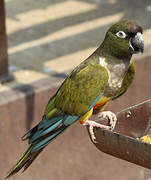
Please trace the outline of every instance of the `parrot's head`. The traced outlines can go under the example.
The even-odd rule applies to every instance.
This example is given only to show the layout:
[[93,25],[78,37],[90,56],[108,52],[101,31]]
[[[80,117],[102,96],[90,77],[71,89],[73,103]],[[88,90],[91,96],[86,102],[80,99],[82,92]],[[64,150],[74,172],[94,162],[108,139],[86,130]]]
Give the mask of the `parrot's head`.
[[132,56],[132,54],[139,53],[143,53],[144,49],[144,44],[143,35],[142,37],[143,30],[141,26],[137,25],[138,24],[134,21],[130,20],[122,20],[115,24],[110,27],[106,34],[103,44],[104,44],[104,48],[107,48],[110,53],[115,56],[121,57]]

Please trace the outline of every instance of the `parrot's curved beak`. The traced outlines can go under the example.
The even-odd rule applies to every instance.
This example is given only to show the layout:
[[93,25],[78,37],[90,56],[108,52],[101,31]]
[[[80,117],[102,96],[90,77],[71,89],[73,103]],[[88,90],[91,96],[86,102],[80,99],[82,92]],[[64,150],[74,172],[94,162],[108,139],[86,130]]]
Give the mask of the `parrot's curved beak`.
[[143,53],[144,51],[144,40],[142,34],[143,33],[138,32],[137,33],[134,37],[130,39],[130,46],[132,49],[134,53],[141,53],[139,52]]

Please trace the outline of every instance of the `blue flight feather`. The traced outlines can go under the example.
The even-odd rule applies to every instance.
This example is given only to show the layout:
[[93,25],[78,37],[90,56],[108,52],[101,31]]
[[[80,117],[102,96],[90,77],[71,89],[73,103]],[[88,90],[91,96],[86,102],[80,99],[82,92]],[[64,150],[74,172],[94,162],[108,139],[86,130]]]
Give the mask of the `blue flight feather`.
[[67,126],[73,124],[75,121],[76,123],[77,118],[78,119],[80,118],[77,116],[66,115],[64,119],[64,123],[63,121],[64,125],[66,125]]
[[51,124],[55,123],[60,120],[62,120],[63,116],[60,116],[54,117],[50,119],[46,119],[46,116],[44,116],[42,120],[38,126],[39,131],[41,129],[45,129],[51,125]]
[[57,131],[55,133],[43,140],[38,143],[33,147],[32,152],[34,152],[46,146],[53,140],[61,133],[69,126],[67,126],[65,127],[64,128]]
[[[33,152],[38,150],[44,147],[57,136],[67,128],[67,127],[75,122],[80,118],[77,116],[66,115],[62,115],[62,116],[55,117],[51,119],[45,120],[47,119],[43,117],[43,119],[42,123],[40,123],[38,127],[38,131],[33,134],[29,139],[29,142],[35,144],[33,150],[32,150]],[[43,136],[47,135],[48,134],[52,132],[54,133],[49,136],[44,139]],[[41,141],[40,138],[43,138]]]
[[38,131],[30,138],[30,142],[33,142],[37,139],[41,137],[50,132],[56,128],[60,125],[62,124],[62,120],[58,120],[60,121],[55,121],[57,122],[51,125],[49,125],[51,126],[44,129]]

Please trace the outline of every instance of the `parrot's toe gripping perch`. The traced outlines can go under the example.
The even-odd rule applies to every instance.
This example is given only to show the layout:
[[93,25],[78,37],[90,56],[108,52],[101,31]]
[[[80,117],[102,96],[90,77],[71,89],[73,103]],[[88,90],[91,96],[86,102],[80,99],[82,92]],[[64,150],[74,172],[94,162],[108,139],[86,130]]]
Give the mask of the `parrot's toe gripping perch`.
[[109,126],[103,125],[96,122],[94,121],[88,120],[82,125],[89,126],[89,131],[91,138],[94,143],[97,143],[96,139],[95,141],[96,138],[94,134],[93,128],[96,127],[102,128],[108,130],[114,130],[115,124],[116,126],[117,119],[116,115],[112,112],[110,111],[103,111],[105,112],[100,112],[98,116],[100,118],[107,118],[109,121]]
[[102,128],[108,130],[110,129],[110,127],[105,125],[100,124],[94,121],[88,120],[82,125],[89,126],[89,131],[91,138],[94,143],[97,143],[96,139],[95,141],[96,138],[94,134],[93,128],[96,127]]
[[102,111],[104,112],[100,112],[98,115],[99,118],[107,118],[109,121],[110,130],[114,130],[117,120],[117,118],[115,114],[116,113],[114,113],[110,111]]

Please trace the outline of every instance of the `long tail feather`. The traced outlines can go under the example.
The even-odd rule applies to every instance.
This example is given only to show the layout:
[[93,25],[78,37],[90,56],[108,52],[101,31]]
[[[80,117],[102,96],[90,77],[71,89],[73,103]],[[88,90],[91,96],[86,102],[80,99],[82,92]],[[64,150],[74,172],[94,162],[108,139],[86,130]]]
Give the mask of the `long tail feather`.
[[40,153],[46,146],[60,134],[66,130],[69,126],[75,122],[78,118],[77,116],[63,115],[59,115],[61,116],[54,117],[49,120],[44,116],[41,122],[28,132],[22,137],[22,140],[24,140],[28,139],[29,141],[30,146],[20,158],[17,162],[10,170],[5,178],[5,179],[15,174],[20,170],[23,168],[23,172],[28,168]]
[[33,145],[31,145],[20,158],[17,162],[10,170],[8,173],[8,175],[4,178],[6,179],[17,173],[20,169],[24,167],[24,170],[26,170],[29,166],[35,159],[43,149],[41,149],[38,151],[32,153]]
[[24,167],[23,172],[30,166],[37,157],[43,150],[44,148],[39,150],[35,152],[34,151],[32,157],[31,157],[29,161],[28,159],[28,163],[27,161]]

